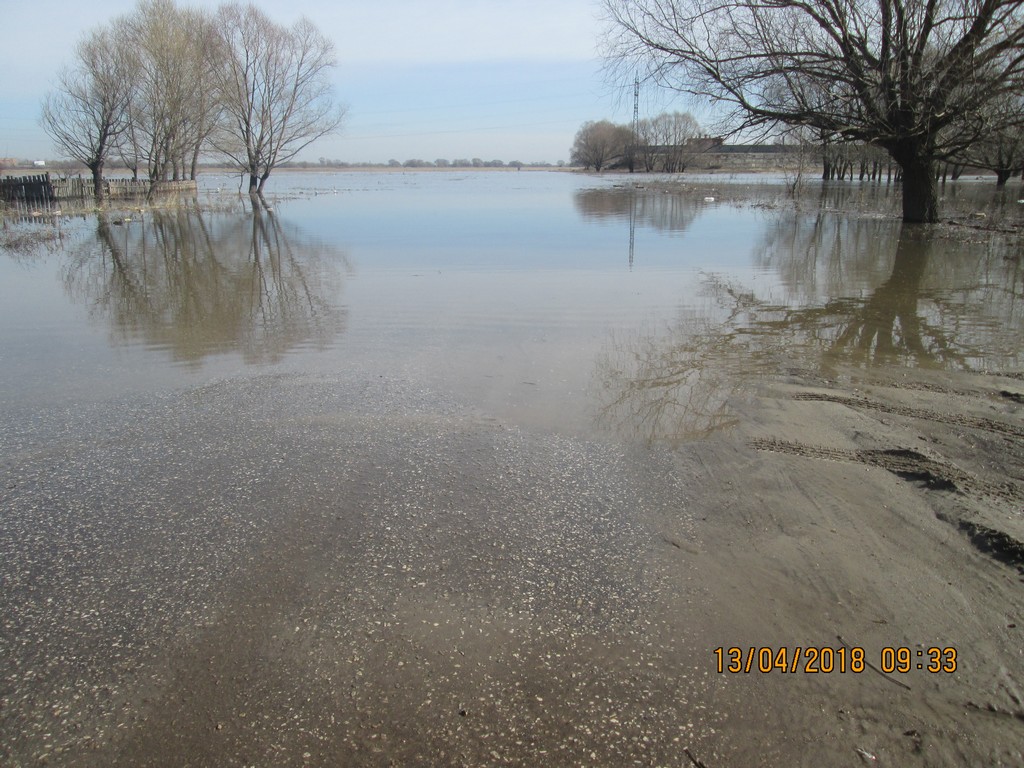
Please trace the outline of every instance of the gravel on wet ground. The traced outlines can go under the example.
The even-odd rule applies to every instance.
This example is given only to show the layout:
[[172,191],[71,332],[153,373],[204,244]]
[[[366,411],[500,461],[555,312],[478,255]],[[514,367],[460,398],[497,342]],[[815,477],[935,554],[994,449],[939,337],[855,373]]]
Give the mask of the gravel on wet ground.
[[690,528],[677,471],[656,451],[508,427],[445,396],[402,381],[339,376],[262,376],[183,391],[96,403],[79,410],[15,412],[0,429],[3,480],[0,528],[0,724],[3,765],[317,764],[672,763],[714,731],[707,663],[686,651],[695,629],[679,611],[680,577],[664,566],[665,541],[651,521],[668,518],[682,539]]

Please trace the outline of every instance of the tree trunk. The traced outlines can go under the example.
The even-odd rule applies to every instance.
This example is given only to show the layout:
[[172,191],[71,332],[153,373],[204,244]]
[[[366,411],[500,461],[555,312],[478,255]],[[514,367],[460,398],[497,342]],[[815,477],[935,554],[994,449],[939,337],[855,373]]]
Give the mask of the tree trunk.
[[1004,187],[1014,172],[1010,169],[996,169],[996,183],[997,187]]
[[907,223],[934,223],[938,221],[938,198],[934,162],[925,152],[911,152],[908,156],[895,158],[902,171],[902,197],[903,221]]
[[92,174],[93,186],[95,200],[97,205],[103,204],[105,195],[102,175],[103,173],[104,164],[102,160],[97,160],[88,166]]

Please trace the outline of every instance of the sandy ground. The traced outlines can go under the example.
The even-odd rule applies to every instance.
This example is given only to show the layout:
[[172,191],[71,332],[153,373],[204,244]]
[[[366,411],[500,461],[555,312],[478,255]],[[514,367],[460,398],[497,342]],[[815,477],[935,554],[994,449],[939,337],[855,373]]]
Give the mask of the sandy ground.
[[[899,372],[890,377],[850,375],[843,382],[779,380],[735,399],[735,426],[672,450],[522,431],[406,382],[278,376],[230,382],[180,394],[98,405],[82,413],[17,413],[4,424],[0,761],[5,766],[54,765],[334,765],[1012,766],[1024,762],[1024,536],[1020,378]],[[750,648],[802,653],[794,671],[753,671],[719,672],[715,648],[738,648],[743,667]],[[887,648],[906,648],[911,669],[885,674]],[[947,671],[928,672],[933,646]],[[828,658],[836,671],[813,673]]]
[[[1024,760],[1024,625],[1024,522],[1021,474],[1020,380],[994,376],[898,371],[883,375],[850,377],[848,386],[795,381],[771,385],[742,406],[742,417],[734,431],[683,450],[681,463],[699,482],[689,502],[702,511],[693,552],[677,552],[709,595],[708,646],[787,648],[791,659],[794,647],[862,647],[867,668],[861,674],[727,673],[721,687],[734,704],[714,740],[717,757],[706,765],[1015,765]],[[908,648],[909,671],[881,674],[894,660],[884,648]],[[948,650],[931,656],[931,647],[956,649],[955,671],[928,671],[934,658],[952,659]]]

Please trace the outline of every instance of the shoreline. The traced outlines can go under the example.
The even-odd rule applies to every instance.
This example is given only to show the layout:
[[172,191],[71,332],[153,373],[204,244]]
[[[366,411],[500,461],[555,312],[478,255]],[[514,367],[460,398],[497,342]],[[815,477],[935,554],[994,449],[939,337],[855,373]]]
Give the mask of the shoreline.
[[[964,371],[984,357],[913,356],[853,349],[852,333],[886,327],[896,343],[935,310],[919,306],[944,285],[921,279],[959,244],[990,255],[967,275],[1006,269],[1010,301],[1019,283],[1015,238],[939,225],[919,253],[911,236],[869,287],[875,296],[909,281],[896,325],[885,307],[853,289],[828,296],[857,302],[856,321],[840,326],[794,320],[784,307],[723,284],[744,318],[726,326],[698,324],[610,349],[598,377],[605,395],[587,393],[599,424],[568,428],[503,411],[503,402],[352,358],[326,372],[245,370],[208,381],[13,408],[3,423],[3,624],[0,628],[0,761],[6,765],[161,765],[169,758],[202,765],[703,765],[709,768],[793,765],[1020,765],[1024,704],[1024,371]],[[671,391],[659,410],[657,381],[697,371],[697,383]],[[835,199],[810,195],[794,204],[833,215]],[[770,205],[738,184],[748,206]],[[789,322],[811,340],[774,331]]]

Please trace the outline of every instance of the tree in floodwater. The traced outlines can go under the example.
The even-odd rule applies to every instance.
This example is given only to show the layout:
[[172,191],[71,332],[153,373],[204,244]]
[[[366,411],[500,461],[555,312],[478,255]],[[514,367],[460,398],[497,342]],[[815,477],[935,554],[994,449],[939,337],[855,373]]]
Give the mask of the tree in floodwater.
[[682,173],[690,163],[698,147],[693,141],[700,135],[700,126],[692,114],[677,112],[663,113],[653,118],[647,118],[639,121],[637,128],[637,152],[645,170],[649,172],[659,169],[667,173]]
[[965,150],[958,160],[960,164],[990,170],[995,173],[997,186],[1002,187],[1013,175],[1024,171],[1024,95],[991,106],[996,115],[992,122],[999,126],[989,134]]
[[570,163],[585,168],[593,168],[597,173],[611,163],[626,157],[635,141],[632,131],[628,126],[617,125],[606,120],[600,121],[589,121],[583,124],[576,134],[570,154]]
[[109,29],[99,29],[86,35],[75,47],[75,63],[60,72],[56,89],[45,97],[42,108],[41,123],[61,153],[83,163],[91,171],[95,198],[99,203],[104,199],[103,171],[109,155],[127,125],[125,120],[130,91],[127,61],[122,48]]
[[988,108],[1024,91],[1024,14],[1021,0],[604,0],[609,22],[606,40],[610,60],[621,62],[632,80],[638,67],[658,84],[698,97],[707,97],[732,109],[725,119],[736,130],[780,124],[809,126],[844,139],[863,141],[885,149],[902,171],[904,222],[938,221],[936,163],[956,155],[996,129],[999,112]]
[[173,0],[141,0],[132,13],[115,21],[113,30],[130,56],[132,76],[126,129],[119,144],[120,156],[136,174],[140,166],[145,167],[152,182],[196,177],[198,159],[217,121],[220,112],[214,79],[220,60],[219,39],[210,14],[199,9],[178,7]]
[[336,130],[344,117],[344,110],[333,103],[329,74],[335,63],[333,44],[307,19],[303,18],[290,28],[276,24],[254,6],[234,4],[219,7],[216,23],[225,56],[220,72],[219,92],[224,113],[224,125],[215,140],[216,147],[240,166],[250,176],[249,189],[250,194],[261,194],[267,179],[276,165],[291,159],[314,141]]

